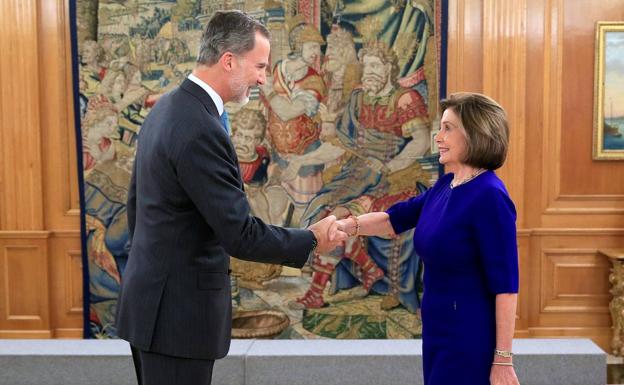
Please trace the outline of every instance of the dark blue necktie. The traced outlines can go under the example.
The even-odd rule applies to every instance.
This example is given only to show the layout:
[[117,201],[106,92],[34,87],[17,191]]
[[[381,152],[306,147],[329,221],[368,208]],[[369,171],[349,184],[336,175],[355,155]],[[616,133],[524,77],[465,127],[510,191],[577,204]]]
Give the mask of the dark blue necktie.
[[220,117],[222,125],[227,134],[229,135],[229,127],[228,116],[227,111],[224,110]]

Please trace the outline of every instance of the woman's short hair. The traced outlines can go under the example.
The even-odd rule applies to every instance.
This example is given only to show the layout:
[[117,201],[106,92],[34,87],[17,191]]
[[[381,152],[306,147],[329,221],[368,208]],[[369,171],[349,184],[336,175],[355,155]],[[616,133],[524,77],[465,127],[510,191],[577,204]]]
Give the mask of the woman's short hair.
[[499,104],[490,97],[477,93],[462,92],[451,94],[447,99],[443,99],[440,103],[441,111],[451,109],[459,118],[467,134],[467,152],[463,162],[471,166],[491,170],[500,169],[506,158],[509,139],[509,130],[506,112]]

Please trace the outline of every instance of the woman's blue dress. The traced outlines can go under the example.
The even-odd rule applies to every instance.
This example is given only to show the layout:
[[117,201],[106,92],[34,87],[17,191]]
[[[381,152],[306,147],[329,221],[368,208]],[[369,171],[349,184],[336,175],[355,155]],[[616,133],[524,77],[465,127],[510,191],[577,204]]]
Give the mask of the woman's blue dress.
[[424,263],[424,291],[422,307],[423,368],[425,385],[446,385],[459,383],[469,385],[489,385],[489,376],[496,342],[495,319],[495,296],[500,293],[518,293],[518,259],[515,222],[516,218],[515,208],[502,181],[491,171],[487,171],[470,181],[451,189],[450,184],[454,174],[443,175],[433,187],[423,194],[392,206],[388,211],[391,224],[397,234],[415,227],[414,246]]

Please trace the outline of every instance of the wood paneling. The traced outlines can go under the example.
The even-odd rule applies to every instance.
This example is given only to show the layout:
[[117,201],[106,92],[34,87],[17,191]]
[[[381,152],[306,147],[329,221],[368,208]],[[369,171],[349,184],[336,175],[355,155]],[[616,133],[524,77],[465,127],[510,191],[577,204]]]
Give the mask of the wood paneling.
[[[601,7],[586,7],[579,1],[552,0],[546,3],[543,16],[544,24],[543,32],[531,30],[530,39],[536,46],[536,65],[543,64],[545,70],[541,81],[536,84],[543,85],[542,92],[538,97],[544,104],[545,108],[535,104],[528,106],[527,114],[538,118],[542,115],[544,119],[535,121],[546,129],[541,130],[543,154],[541,174],[543,185],[542,193],[545,197],[542,202],[542,227],[587,227],[587,215],[591,216],[590,227],[621,227],[624,210],[624,197],[617,191],[620,187],[605,188],[608,184],[619,185],[622,164],[618,162],[599,162],[591,160],[592,132],[594,36],[595,22],[611,16],[615,2],[619,4],[622,11],[622,1],[601,3]],[[578,18],[582,14],[586,19],[574,26],[570,19]],[[591,69],[588,73],[583,72],[584,65],[589,65]],[[541,56],[537,51],[537,45],[543,48]],[[578,87],[586,81],[589,88]]]
[[38,19],[37,0],[7,0],[0,2],[0,14],[3,20],[0,24],[0,51],[2,55],[0,62],[0,133],[1,139],[0,163],[4,165],[0,170],[1,177],[0,194],[0,230],[43,230],[41,150],[39,87],[38,60]]
[[83,320],[82,307],[82,265],[80,254],[78,179],[73,116],[71,54],[68,15],[68,3],[64,0],[25,1],[9,0],[0,2],[0,73],[0,166],[0,338],[22,338],[81,337]]
[[50,240],[50,283],[50,292],[51,302],[55,304],[51,309],[51,328],[55,337],[64,338],[80,338],[83,333],[83,297],[82,264],[80,244],[80,231],[55,232]]
[[522,331],[526,331],[529,325],[530,305],[529,299],[531,298],[531,293],[529,289],[531,284],[532,280],[528,273],[530,270],[530,251],[531,231],[519,230],[518,235],[519,260],[520,278],[520,287],[518,299],[516,325],[517,335],[521,335]]
[[[504,166],[498,172],[499,176],[505,180],[507,187],[512,198],[515,202],[517,211],[524,212],[523,188],[525,180],[524,168],[525,158],[525,121],[526,47],[525,34],[526,16],[526,0],[509,1],[483,0],[483,53],[489,52],[497,54],[483,55],[483,79],[482,92],[492,97],[500,103],[507,111],[510,128],[510,146],[507,159]],[[523,218],[519,217],[518,226],[523,227]]]
[[47,273],[48,269],[47,256],[47,239],[50,233],[44,232],[16,232],[12,233],[4,232],[0,234],[0,291],[2,295],[0,299],[0,338],[7,332],[24,330],[32,337],[50,337],[49,327],[49,310]]
[[[542,285],[540,303],[542,313],[568,313],[573,312],[600,313],[607,314],[610,295],[608,295],[609,285],[608,277],[610,265],[605,258],[599,256],[596,249],[584,249],[562,248],[549,249],[543,248],[542,252],[540,284]],[[587,279],[588,274],[596,279]]]
[[45,175],[43,189],[45,200],[45,220],[47,229],[77,229],[79,225],[79,217],[80,211],[78,189],[78,172],[73,111],[71,53],[69,24],[65,1],[59,0],[40,2],[41,13],[47,15],[39,21],[40,61],[47,64],[39,67],[41,79],[45,79],[45,86],[42,90],[41,116],[46,128],[42,130],[44,169]]
[[462,1],[449,1],[448,44],[448,67],[447,74],[448,94],[454,91],[480,91],[483,81],[482,55],[465,54],[471,52],[483,52],[481,35],[482,21],[482,8],[479,0],[466,0]]
[[588,196],[616,195],[619,214],[624,206],[624,175],[620,161],[592,161],[591,133],[593,125],[595,32],[596,21],[624,21],[624,5],[622,1],[610,0],[599,1],[599,6],[589,5],[587,1],[579,0],[567,0],[561,16],[562,22],[561,42],[563,63],[561,77],[562,108],[561,165],[561,193],[565,195]]

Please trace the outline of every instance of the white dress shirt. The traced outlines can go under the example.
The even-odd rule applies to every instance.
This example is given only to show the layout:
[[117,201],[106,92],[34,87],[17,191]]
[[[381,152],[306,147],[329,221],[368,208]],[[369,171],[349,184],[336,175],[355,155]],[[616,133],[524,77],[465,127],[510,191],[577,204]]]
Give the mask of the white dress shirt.
[[220,117],[223,113],[224,109],[224,104],[222,99],[218,93],[215,90],[202,80],[193,74],[191,73],[187,78],[199,86],[206,91],[216,105]]

